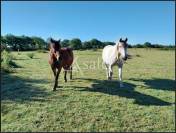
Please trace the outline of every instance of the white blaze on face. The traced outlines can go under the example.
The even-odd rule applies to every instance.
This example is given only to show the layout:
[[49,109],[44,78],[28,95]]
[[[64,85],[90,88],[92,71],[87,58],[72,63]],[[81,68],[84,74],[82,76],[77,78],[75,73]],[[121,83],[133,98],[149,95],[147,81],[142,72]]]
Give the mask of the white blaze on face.
[[126,51],[122,43],[119,43],[118,47],[118,51],[119,51],[121,57],[124,58],[125,58],[126,52]]
[[56,57],[58,61],[60,56],[59,52],[56,52]]
[[57,56],[57,60],[59,60],[59,56]]

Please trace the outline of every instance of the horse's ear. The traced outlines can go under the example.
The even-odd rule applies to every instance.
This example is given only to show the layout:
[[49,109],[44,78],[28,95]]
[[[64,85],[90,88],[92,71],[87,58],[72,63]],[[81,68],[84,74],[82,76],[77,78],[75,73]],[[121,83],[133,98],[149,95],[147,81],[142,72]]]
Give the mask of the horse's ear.
[[61,40],[61,39],[59,39],[58,41],[60,44]]
[[122,42],[122,38],[120,38],[119,42]]
[[54,43],[54,41],[51,37],[50,39],[50,42],[53,43]]
[[127,39],[126,37],[125,42],[127,42],[128,38]]

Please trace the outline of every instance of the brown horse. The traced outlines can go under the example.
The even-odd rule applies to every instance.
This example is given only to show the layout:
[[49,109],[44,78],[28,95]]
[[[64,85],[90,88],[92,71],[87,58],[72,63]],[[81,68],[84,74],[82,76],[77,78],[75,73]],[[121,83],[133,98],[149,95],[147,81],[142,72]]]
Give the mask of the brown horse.
[[72,79],[72,70],[73,56],[73,52],[71,48],[61,48],[60,41],[61,40],[56,41],[51,38],[49,41],[49,63],[54,74],[55,79],[55,83],[54,86],[53,91],[55,91],[58,84],[58,77],[60,73],[62,68],[63,68],[65,73],[64,78],[65,82],[67,82],[67,71],[71,72],[70,73],[70,79]]

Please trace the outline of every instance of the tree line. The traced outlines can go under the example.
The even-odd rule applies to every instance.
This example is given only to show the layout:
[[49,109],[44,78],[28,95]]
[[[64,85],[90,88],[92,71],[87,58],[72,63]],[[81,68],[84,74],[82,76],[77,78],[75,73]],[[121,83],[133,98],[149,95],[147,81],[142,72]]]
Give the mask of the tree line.
[[[21,36],[17,36],[10,34],[8,34],[4,36],[1,36],[1,50],[4,49],[10,49],[15,51],[19,50],[22,51],[33,50],[48,49],[48,44],[46,39],[46,42],[43,38],[35,36],[30,37],[28,36],[23,35]],[[70,47],[76,50],[84,49],[82,50],[89,49],[100,49],[106,46],[107,45],[115,45],[115,43],[109,41],[103,42],[99,40],[94,38],[89,41],[85,41],[83,42],[78,38],[74,38],[70,40],[66,39],[65,39],[61,41],[61,46],[64,47]],[[165,45],[157,44],[151,44],[150,42],[146,42],[143,44],[139,44],[133,45],[129,44],[128,47],[131,48],[172,48],[170,49],[175,48],[175,45],[163,46]]]
[[1,36],[1,49],[11,49],[16,51],[19,50],[23,51],[30,50],[45,49],[47,45],[46,41],[40,37],[32,36],[34,37],[29,37],[24,35],[20,36],[16,36],[11,34],[8,34],[4,36]]

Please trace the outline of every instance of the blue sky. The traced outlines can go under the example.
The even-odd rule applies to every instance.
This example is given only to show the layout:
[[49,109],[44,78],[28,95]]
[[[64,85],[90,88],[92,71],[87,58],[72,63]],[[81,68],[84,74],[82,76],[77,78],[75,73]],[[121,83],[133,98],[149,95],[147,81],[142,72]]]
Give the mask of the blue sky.
[[79,38],[83,41],[89,40],[93,38],[96,38],[102,41],[117,41],[120,37],[125,38],[127,36],[130,44],[143,43],[147,41],[152,43],[167,44],[175,44],[175,12],[174,14],[175,7],[174,2],[155,2],[151,1],[145,2],[144,1],[140,2],[129,1],[123,2],[114,1],[114,2],[103,1],[99,2],[83,1],[75,1],[69,2],[65,1],[61,2],[57,1],[48,2],[40,1],[26,2],[11,1],[1,2],[1,34],[4,35],[10,33],[16,35],[39,36],[45,39],[49,37],[65,39]]

